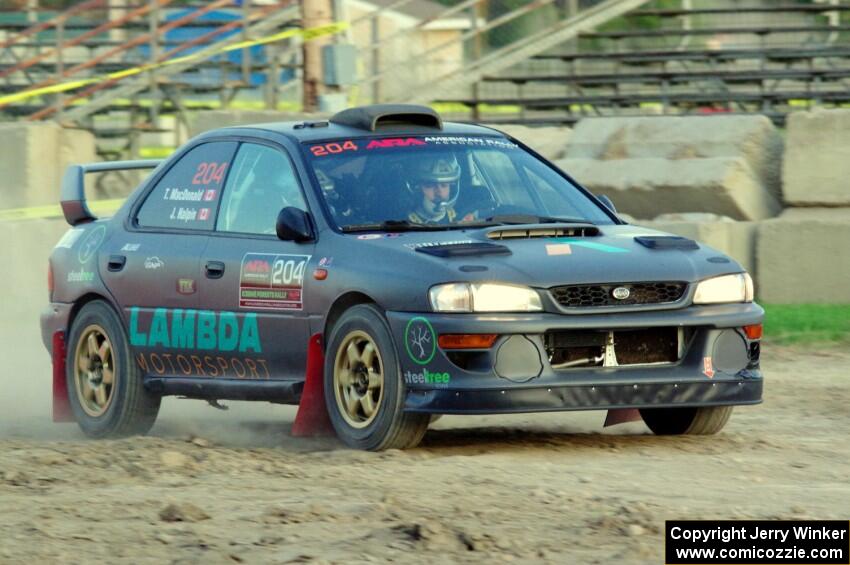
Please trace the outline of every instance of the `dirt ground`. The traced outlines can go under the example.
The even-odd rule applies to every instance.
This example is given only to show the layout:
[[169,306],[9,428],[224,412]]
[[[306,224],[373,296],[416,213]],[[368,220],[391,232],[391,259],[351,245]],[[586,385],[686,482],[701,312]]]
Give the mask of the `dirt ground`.
[[[34,392],[6,388],[0,414],[0,562],[230,563],[487,562],[662,563],[664,519],[775,518],[847,519],[850,506],[850,353],[840,349],[808,350],[766,346],[763,358],[767,381],[763,406],[738,408],[723,433],[712,437],[662,438],[651,436],[642,424],[632,423],[602,430],[603,412],[493,417],[446,417],[435,424],[420,449],[373,454],[349,450],[332,440],[296,440],[287,436],[295,410],[266,404],[234,404],[229,412],[219,412],[197,401],[169,399],[151,436],[118,441],[87,441],[73,425],[55,426],[47,422],[48,376]],[[37,365],[48,371],[46,353]]]

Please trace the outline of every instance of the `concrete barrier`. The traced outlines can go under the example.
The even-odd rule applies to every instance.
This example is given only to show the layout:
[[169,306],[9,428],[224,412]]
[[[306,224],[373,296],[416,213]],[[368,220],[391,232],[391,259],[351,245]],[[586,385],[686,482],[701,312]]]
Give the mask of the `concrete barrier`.
[[623,118],[619,117],[583,119],[572,131],[564,160],[558,161],[559,166],[589,188],[612,197],[620,210],[648,220],[661,212],[711,212],[742,220],[753,220],[775,216],[780,210],[780,171],[782,140],[774,125],[764,116],[738,116],[684,117],[661,116]]
[[19,396],[14,398],[7,393],[0,399],[0,408],[4,409],[4,415],[23,415],[23,406],[36,407],[43,423],[49,421],[50,409],[51,374],[49,368],[49,356],[42,343],[40,328],[40,313],[49,303],[47,284],[48,257],[55,245],[69,226],[62,220],[33,220],[17,222],[0,222],[0,240],[8,243],[0,248],[0,264],[6,266],[4,277],[0,277],[0,292],[2,296],[3,312],[0,321],[0,341],[4,346],[4,377],[10,382],[17,382],[21,385],[13,388]]
[[58,202],[61,179],[66,166],[73,163],[97,162],[94,137],[87,131],[63,128],[52,122],[39,123],[12,123],[0,124],[0,208],[13,208],[52,204]]
[[327,119],[328,115],[267,110],[211,110],[209,111],[200,111],[195,113],[190,125],[190,135],[194,136],[207,131],[223,127],[258,124],[262,123]]
[[611,198],[617,209],[641,219],[652,219],[661,212],[708,212],[742,220],[755,220],[774,216],[781,210],[778,200],[762,186],[744,159],[730,157],[712,157],[714,158],[669,160],[661,158],[640,158],[604,161],[579,158],[558,159],[557,165],[594,193],[604,194]]
[[544,157],[553,161],[564,157],[571,131],[567,126],[557,127],[533,127],[511,124],[484,124],[503,132],[519,140],[533,149]]
[[759,223],[756,248],[759,278],[758,296],[766,303],[850,303],[850,220],[850,208],[809,208],[805,209],[788,209],[778,218]]
[[740,263],[754,278],[758,279],[758,273],[755,252],[755,242],[758,222],[751,222],[735,221],[730,219],[712,215],[694,220],[678,219],[673,215],[653,221],[637,221],[639,225],[687,237],[714,248],[728,255]]
[[850,206],[850,110],[838,109],[809,112],[795,112],[788,115],[786,149],[783,165],[783,189],[785,202],[791,205],[837,205]]

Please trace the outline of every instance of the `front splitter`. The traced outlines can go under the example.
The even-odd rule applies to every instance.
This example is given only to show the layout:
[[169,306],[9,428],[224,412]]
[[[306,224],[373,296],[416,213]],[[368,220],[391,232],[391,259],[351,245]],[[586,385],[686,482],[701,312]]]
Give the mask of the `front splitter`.
[[442,389],[408,391],[404,411],[447,414],[486,414],[613,409],[618,408],[651,408],[759,404],[762,400],[763,381],[758,379],[696,382],[623,384],[583,385],[544,387],[492,389],[461,391]]

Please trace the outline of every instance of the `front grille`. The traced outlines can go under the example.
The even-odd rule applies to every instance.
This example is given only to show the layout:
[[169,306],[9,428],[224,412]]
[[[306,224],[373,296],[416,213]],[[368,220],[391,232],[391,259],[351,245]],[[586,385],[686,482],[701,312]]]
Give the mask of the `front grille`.
[[[580,285],[571,285],[554,287],[550,289],[554,298],[561,306],[569,308],[602,307],[607,306],[621,306],[671,303],[680,300],[686,291],[687,284],[683,282],[643,282],[639,283]],[[620,288],[628,289],[629,293],[628,297],[623,299],[614,298],[614,290]]]

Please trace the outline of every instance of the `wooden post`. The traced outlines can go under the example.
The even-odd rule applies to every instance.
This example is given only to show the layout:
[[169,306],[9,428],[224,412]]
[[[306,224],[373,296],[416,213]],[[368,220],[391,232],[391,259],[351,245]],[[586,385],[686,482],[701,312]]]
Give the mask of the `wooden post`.
[[[241,60],[242,82],[246,85],[251,85],[252,61],[250,48],[243,48],[241,51]],[[251,5],[251,0],[242,0],[242,38],[244,42],[250,39],[249,35],[249,21]]]
[[[148,16],[148,23],[150,38],[150,62],[156,62],[159,58],[159,39],[158,35],[159,11],[157,0],[149,0],[151,7]],[[149,70],[149,84],[151,103],[149,114],[151,125],[154,129],[158,129],[158,124],[160,96],[158,84],[155,70]],[[131,128],[134,124],[130,124]]]
[[[308,112],[314,112],[318,110],[319,96],[324,93],[323,82],[322,47],[330,42],[326,36],[306,41],[303,45],[303,111]],[[332,5],[330,0],[301,0],[303,28],[308,29],[332,23]]]

